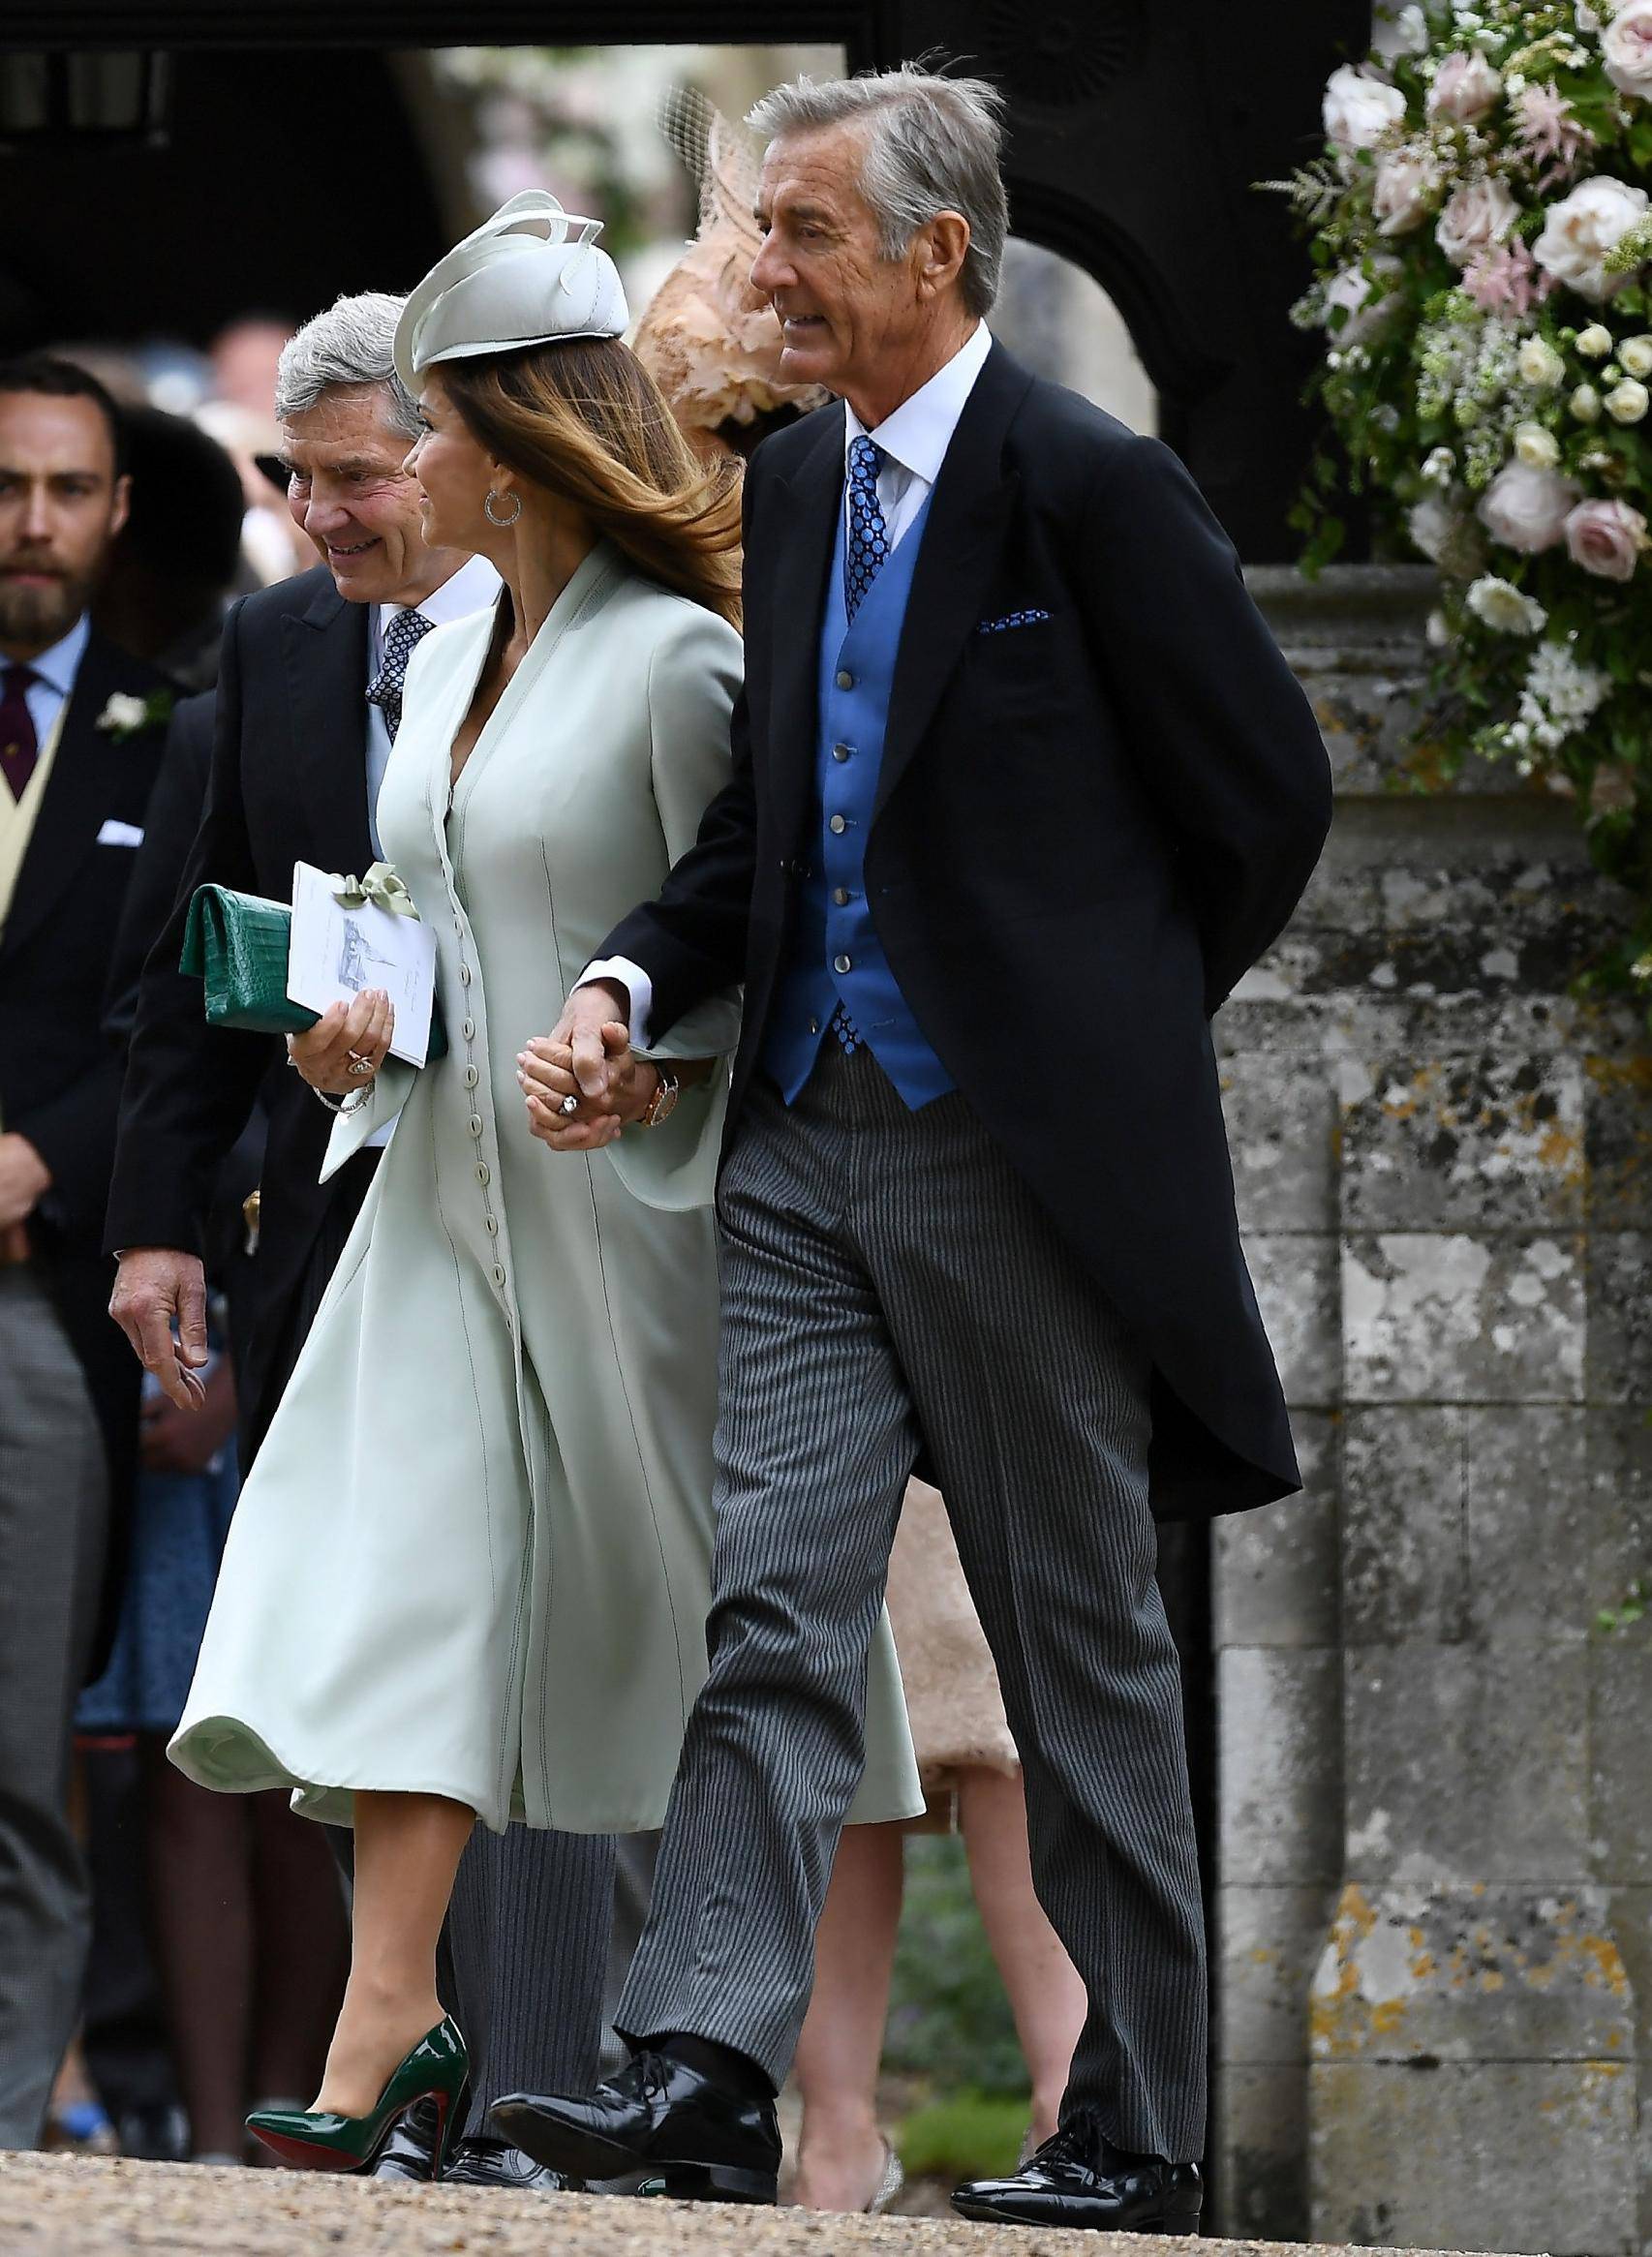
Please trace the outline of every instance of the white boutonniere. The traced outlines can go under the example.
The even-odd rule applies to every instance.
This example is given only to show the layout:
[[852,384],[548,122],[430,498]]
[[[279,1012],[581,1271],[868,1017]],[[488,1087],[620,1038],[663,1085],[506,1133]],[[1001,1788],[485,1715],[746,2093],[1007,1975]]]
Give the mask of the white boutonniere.
[[117,691],[110,694],[96,723],[97,728],[119,742],[138,731],[165,723],[169,717],[174,701],[171,691],[161,689],[144,696]]

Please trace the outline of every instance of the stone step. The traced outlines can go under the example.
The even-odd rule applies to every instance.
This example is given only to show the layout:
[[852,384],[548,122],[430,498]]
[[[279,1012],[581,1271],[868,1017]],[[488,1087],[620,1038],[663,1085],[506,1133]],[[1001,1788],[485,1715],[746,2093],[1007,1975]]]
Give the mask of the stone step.
[[913,2218],[851,2218],[809,2212],[590,2197],[501,2194],[260,2169],[240,2170],[29,2154],[0,2154],[0,2251],[7,2257],[835,2257],[841,2252],[898,2252],[906,2257],[1314,2257],[1300,2245],[1064,2234]]

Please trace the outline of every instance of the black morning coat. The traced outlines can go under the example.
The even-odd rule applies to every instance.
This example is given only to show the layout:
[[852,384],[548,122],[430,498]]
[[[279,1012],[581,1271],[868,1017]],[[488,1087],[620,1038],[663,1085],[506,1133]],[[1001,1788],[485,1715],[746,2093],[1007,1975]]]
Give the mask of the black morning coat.
[[105,1443],[111,1482],[111,1552],[118,1554],[136,1456],[139,1366],[107,1313],[113,1272],[102,1250],[102,1228],[115,1142],[121,1065],[101,1031],[105,992],[125,900],[165,744],[164,717],[132,730],[99,727],[112,695],[148,699],[172,688],[163,674],[92,630],[63,717],[61,735],[0,938],[0,1125],[28,1139],[51,1173],[52,1184],[27,1224],[34,1264],[83,1368]]
[[[937,475],[902,639],[866,869],[869,906],[904,997],[954,1081],[1154,1358],[1151,1495],[1160,1516],[1200,1515],[1263,1505],[1300,1486],[1285,1404],[1239,1245],[1209,1019],[1283,927],[1315,867],[1331,816],[1329,762],[1310,707],[1243,587],[1236,554],[1176,457],[993,347]],[[844,412],[832,405],[767,441],[749,465],[746,494],[746,688],[733,714],[734,774],[658,899],[626,918],[597,954],[630,958],[652,975],[657,1034],[710,992],[743,979],[747,999],[728,1123],[732,1135],[763,1044],[811,839],[819,625],[843,482]],[[1049,618],[987,633],[982,625],[1026,611]]]
[[[373,1159],[360,1154],[327,1185],[318,1182],[332,1118],[288,1064],[280,1038],[207,1026],[201,982],[178,972],[187,904],[197,885],[209,882],[287,901],[295,861],[360,874],[371,863],[366,774],[368,608],[341,598],[324,566],[237,601],[227,617],[218,684],[215,733],[204,809],[182,866],[176,903],[142,967],[120,1109],[120,1135],[104,1241],[110,1250],[160,1245],[203,1255],[219,1173],[262,1093],[269,1122],[260,1188],[256,1323],[237,1372],[243,1435],[255,1443],[267,1424],[291,1366],[291,1315],[309,1255],[331,1203]],[[194,823],[181,802],[177,821]]]

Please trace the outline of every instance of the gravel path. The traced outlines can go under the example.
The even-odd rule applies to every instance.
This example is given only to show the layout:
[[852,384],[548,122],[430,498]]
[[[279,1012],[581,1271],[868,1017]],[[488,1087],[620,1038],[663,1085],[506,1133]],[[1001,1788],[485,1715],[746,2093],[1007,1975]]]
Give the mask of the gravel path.
[[583,2197],[490,2194],[268,2170],[240,2170],[0,2153],[0,2251],[7,2257],[836,2257],[837,2252],[899,2252],[915,2257],[1306,2257],[1297,2245],[1087,2237],[916,2219],[857,2219],[795,2211]]

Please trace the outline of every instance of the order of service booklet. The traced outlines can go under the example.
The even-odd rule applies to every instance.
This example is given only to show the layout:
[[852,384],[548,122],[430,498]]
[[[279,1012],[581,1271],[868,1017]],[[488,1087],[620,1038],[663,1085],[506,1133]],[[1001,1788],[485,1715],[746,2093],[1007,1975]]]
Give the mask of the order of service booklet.
[[392,913],[368,900],[348,907],[335,898],[336,876],[299,861],[294,867],[287,992],[290,999],[321,1014],[335,1002],[351,1002],[363,991],[378,989],[387,993],[395,1015],[389,1052],[419,1068],[426,1063],[433,1012],[436,943],[434,930],[415,917]]

